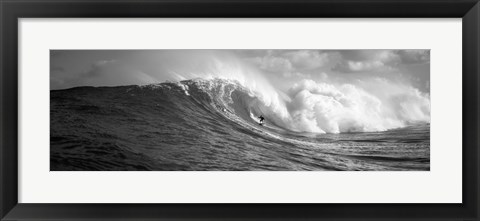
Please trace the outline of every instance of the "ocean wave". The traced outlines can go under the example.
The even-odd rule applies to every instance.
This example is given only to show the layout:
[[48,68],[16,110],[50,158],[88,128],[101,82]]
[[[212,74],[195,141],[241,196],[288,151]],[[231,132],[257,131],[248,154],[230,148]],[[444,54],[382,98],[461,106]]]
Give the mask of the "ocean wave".
[[[263,115],[266,120],[268,127],[297,132],[322,133],[366,132],[385,131],[391,129],[404,127],[414,123],[430,123],[430,99],[428,94],[421,93],[417,89],[378,79],[368,82],[370,88],[390,88],[378,94],[366,87],[349,84],[338,84],[318,83],[311,80],[304,80],[295,84],[282,96],[272,87],[266,87],[262,90],[257,90],[258,87],[250,87],[236,80],[215,78],[213,79],[196,79],[139,86],[129,86],[117,87],[131,97],[144,93],[147,89],[155,92],[149,97],[140,97],[144,102],[143,106],[157,102],[161,106],[168,105],[174,113],[189,112],[182,115],[185,120],[195,120],[198,115],[196,111],[199,106],[209,113],[218,114],[232,121],[246,125],[258,124],[258,116]],[[81,104],[78,108],[83,110],[87,107],[98,107],[94,104]],[[218,116],[210,116],[209,120],[214,119]],[[112,93],[121,93],[118,91],[112,91]]]
[[188,96],[193,96],[199,99],[198,94],[208,95],[210,105],[221,112],[226,113],[230,119],[239,119],[250,122],[258,123],[256,118],[261,115],[265,116],[270,125],[291,131],[321,133],[364,132],[372,132],[404,127],[417,122],[430,123],[430,99],[428,94],[424,94],[414,88],[401,85],[378,79],[368,82],[370,87],[381,87],[389,89],[377,94],[370,90],[351,84],[344,84],[338,85],[323,83],[318,83],[311,80],[304,80],[294,85],[288,90],[287,97],[281,97],[277,91],[273,89],[269,91],[260,91],[243,84],[236,80],[220,79],[216,78],[209,80],[201,79],[189,80],[173,83],[166,83],[158,84],[170,88],[175,87],[179,91]]
[[[370,114],[368,101],[376,105],[373,110],[401,123],[414,119],[427,120],[425,107],[418,107],[418,111],[402,112],[400,108],[383,104],[386,98],[374,96],[366,89],[320,85],[307,82],[294,86],[282,97],[277,92],[267,93],[256,90],[236,80],[222,79],[195,79],[140,86],[96,87],[80,87],[63,90],[52,90],[51,95],[51,170],[58,170],[405,170],[429,170],[429,124],[421,124],[401,129],[370,133],[342,133],[343,131],[368,130],[379,130],[357,126],[363,124],[380,124],[384,119],[377,117],[352,118],[347,111],[358,111],[365,107],[363,114]],[[394,98],[399,99],[407,105],[418,105],[423,95],[412,92]],[[315,105],[330,105],[334,115],[327,115],[325,111],[316,109]],[[258,115],[263,115],[267,121],[264,126],[258,125]],[[355,124],[342,124],[342,119],[351,119],[359,121]],[[299,113],[311,115],[312,119],[298,119]],[[377,158],[366,158],[374,153]],[[339,130],[332,129],[336,123]],[[350,96],[354,91],[358,96]],[[384,156],[395,158],[380,158]]]

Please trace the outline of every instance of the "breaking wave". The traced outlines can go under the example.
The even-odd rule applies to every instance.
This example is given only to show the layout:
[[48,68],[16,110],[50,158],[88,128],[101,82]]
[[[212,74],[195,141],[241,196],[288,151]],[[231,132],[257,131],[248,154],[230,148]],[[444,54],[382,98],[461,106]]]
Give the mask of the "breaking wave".
[[412,87],[396,84],[380,79],[375,79],[369,83],[369,87],[374,89],[364,88],[350,84],[343,84],[339,85],[324,83],[318,83],[311,80],[304,80],[293,85],[284,95],[271,87],[265,87],[271,90],[257,90],[234,80],[216,79],[208,80],[199,79],[195,80],[183,81],[174,84],[187,96],[195,95],[190,91],[194,88],[208,94],[209,97],[215,101],[215,106],[246,121],[256,121],[257,116],[262,115],[266,117],[268,121],[276,127],[297,132],[330,133],[357,132],[372,132],[404,127],[414,123],[430,123],[430,99],[428,94],[423,93]]
[[[392,89],[380,95],[373,93],[371,89],[346,84],[340,85],[303,81],[294,85],[285,94],[273,89],[260,91],[236,80],[220,79],[197,79],[140,86],[96,87],[82,87],[51,91],[51,170],[429,170],[429,124],[408,125],[413,122],[429,122],[429,97],[414,89],[396,88],[384,81],[378,81],[375,90],[382,85]],[[263,126],[258,125],[258,115],[263,115],[267,121]],[[384,131],[373,133],[344,133],[342,132]],[[405,126],[409,127],[393,130],[389,129]]]

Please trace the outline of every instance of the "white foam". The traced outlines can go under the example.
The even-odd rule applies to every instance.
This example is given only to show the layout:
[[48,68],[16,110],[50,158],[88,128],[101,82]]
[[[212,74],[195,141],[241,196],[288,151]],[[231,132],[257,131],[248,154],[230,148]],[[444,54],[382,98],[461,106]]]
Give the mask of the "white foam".
[[178,82],[177,85],[184,91],[185,95],[190,96],[189,91],[188,93],[189,88],[188,85],[183,84],[180,82]]
[[311,80],[305,80],[293,86],[289,91],[292,101],[289,105],[289,111],[295,123],[292,125],[296,130],[313,132],[321,132],[333,133],[359,131],[382,131],[405,126],[410,122],[430,122],[430,99],[428,94],[421,93],[413,87],[391,82],[384,79],[372,78],[365,83],[374,88],[385,88],[382,90],[371,90],[365,89],[358,85],[347,84],[333,85],[335,84],[317,83]]
[[[254,106],[256,114],[262,113],[272,123],[291,130],[320,133],[335,133],[360,131],[382,131],[405,126],[411,122],[430,122],[430,98],[429,94],[422,93],[408,84],[400,82],[394,82],[378,77],[367,78],[357,82],[346,84],[319,82],[311,80],[304,80],[291,85],[287,92],[280,91],[265,78],[261,72],[240,62],[233,60],[226,61],[221,58],[215,58],[209,73],[187,73],[183,74],[176,72],[172,74],[186,79],[193,79],[197,78],[208,79],[225,79],[236,82],[245,87],[249,94],[258,98],[259,102]],[[218,91],[223,96],[231,96],[223,91]],[[216,85],[209,85],[210,88]]]

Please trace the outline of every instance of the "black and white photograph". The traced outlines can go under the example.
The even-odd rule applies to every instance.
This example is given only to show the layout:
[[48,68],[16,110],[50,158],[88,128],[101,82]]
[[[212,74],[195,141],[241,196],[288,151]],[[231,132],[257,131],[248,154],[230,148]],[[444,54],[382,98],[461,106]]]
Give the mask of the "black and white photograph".
[[430,171],[430,49],[356,49],[348,50],[294,49],[160,49],[156,50],[50,50],[50,171]]

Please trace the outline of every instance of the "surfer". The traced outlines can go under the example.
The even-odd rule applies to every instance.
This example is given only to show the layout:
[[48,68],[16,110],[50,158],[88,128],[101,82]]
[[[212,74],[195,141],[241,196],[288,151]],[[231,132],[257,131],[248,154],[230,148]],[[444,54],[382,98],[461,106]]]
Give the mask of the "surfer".
[[264,118],[261,114],[258,118],[260,119],[259,123],[261,124],[264,123]]

